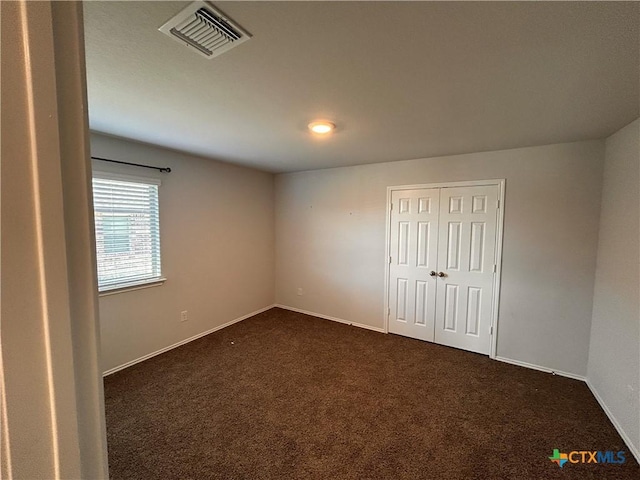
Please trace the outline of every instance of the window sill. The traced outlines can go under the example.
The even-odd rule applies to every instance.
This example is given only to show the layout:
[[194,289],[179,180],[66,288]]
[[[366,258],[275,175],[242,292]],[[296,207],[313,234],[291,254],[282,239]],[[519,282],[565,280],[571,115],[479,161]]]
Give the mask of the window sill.
[[159,278],[156,278],[134,283],[117,285],[115,286],[106,287],[102,290],[99,290],[99,297],[124,293],[136,290],[144,289],[163,285],[166,280],[163,276]]

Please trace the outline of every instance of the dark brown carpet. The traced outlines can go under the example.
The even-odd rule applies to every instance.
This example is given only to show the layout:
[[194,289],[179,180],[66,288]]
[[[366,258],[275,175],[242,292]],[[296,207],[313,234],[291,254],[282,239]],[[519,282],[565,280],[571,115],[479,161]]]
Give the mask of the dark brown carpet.
[[[490,360],[483,356],[393,335],[386,335],[278,309],[274,309],[105,378],[110,474],[113,479],[529,479],[640,478],[640,468],[584,383]],[[627,464],[567,464],[561,469],[548,459],[555,447],[566,453],[572,450],[625,450]]]

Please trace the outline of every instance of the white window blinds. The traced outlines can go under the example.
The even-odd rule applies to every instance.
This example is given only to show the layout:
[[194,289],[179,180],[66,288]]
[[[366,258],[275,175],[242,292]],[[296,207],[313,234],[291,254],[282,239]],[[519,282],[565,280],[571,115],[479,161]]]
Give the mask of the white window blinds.
[[99,291],[104,291],[163,280],[161,274],[158,189],[159,181],[152,179],[143,179],[105,174],[95,172],[93,179],[93,192]]

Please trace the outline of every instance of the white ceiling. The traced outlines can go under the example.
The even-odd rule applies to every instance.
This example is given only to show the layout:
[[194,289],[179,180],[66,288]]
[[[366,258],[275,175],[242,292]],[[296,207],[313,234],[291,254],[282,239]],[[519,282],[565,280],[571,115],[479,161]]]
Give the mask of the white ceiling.
[[[93,130],[274,172],[293,171],[492,150],[605,137],[639,116],[639,40],[640,4],[631,2],[460,2],[259,2],[215,2],[216,6],[251,33],[253,39],[209,61],[156,30],[190,2],[85,2],[85,26],[90,123]],[[317,118],[331,119],[339,128],[330,138],[319,139],[306,131],[306,124]]]

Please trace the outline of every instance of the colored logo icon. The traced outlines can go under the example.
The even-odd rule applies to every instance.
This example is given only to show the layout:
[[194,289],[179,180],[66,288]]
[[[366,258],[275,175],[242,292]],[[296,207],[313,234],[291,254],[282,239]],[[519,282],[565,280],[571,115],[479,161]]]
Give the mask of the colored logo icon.
[[560,453],[559,449],[554,449],[553,451],[553,455],[549,457],[548,457],[552,462],[557,464],[561,469],[568,460],[568,455],[565,453]]

